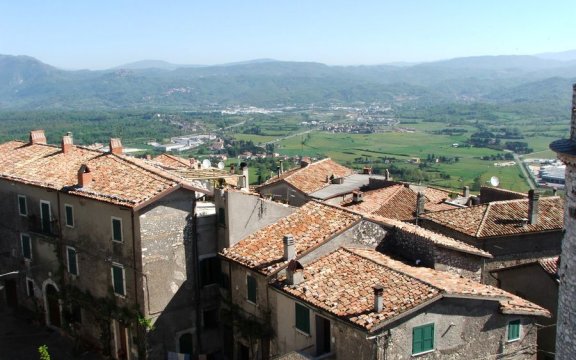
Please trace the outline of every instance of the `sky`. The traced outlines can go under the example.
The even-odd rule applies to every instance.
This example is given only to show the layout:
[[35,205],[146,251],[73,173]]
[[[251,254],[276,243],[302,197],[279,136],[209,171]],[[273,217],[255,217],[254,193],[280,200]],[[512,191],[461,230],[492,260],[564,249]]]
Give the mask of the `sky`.
[[494,55],[522,55],[564,51],[576,49],[576,0],[463,0],[356,0],[203,0],[9,0],[0,2],[0,55],[28,55],[48,64],[66,69],[104,69],[142,60],[162,60],[177,64],[211,65],[265,58],[289,61],[311,61],[334,65],[367,65],[400,62],[420,62],[469,56]]

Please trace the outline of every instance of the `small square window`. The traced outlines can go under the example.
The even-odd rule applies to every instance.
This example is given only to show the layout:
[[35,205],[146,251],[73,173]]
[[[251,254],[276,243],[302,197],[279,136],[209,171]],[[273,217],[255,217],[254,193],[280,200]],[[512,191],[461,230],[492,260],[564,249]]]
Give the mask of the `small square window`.
[[203,313],[203,324],[204,328],[209,329],[219,328],[218,327],[218,309],[211,309],[209,310],[205,310]]
[[434,324],[429,324],[420,326],[413,328],[412,341],[412,355],[417,354],[434,350]]
[[27,296],[32,297],[33,297],[35,292],[34,291],[35,285],[33,280],[27,277],[26,282],[27,288],[26,286],[27,292]]
[[308,308],[298,303],[295,303],[295,328],[307,334],[310,334],[310,312]]
[[121,296],[125,296],[126,292],[125,285],[125,272],[124,267],[120,264],[113,264],[111,269],[112,273],[112,283],[115,294]]
[[21,240],[22,256],[26,259],[31,260],[32,258],[32,245],[30,236],[27,234],[21,234]]
[[77,253],[75,249],[71,247],[67,247],[67,260],[68,272],[73,275],[79,275],[78,268]]
[[256,279],[252,276],[248,274],[247,277],[247,300],[255,304],[256,304],[257,300],[257,284]]
[[122,219],[118,218],[112,217],[112,237],[113,241],[120,242],[124,241],[123,240],[122,223]]
[[71,205],[66,204],[65,207],[65,216],[66,226],[71,228],[74,227],[74,223],[73,208]]
[[513,320],[515,321],[511,321],[508,323],[507,336],[507,340],[510,341],[514,341],[520,339],[520,320]]
[[27,200],[26,196],[22,195],[18,195],[18,207],[19,215],[22,216],[26,216],[28,215],[27,204]]
[[217,256],[213,256],[200,260],[200,269],[201,285],[205,286],[218,283],[218,276],[220,273],[220,262]]

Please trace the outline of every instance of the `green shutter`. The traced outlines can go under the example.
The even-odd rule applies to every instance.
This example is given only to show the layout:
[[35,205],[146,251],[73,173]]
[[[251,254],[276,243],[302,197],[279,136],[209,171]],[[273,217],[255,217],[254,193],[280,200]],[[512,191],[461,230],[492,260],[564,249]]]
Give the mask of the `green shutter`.
[[26,198],[27,197],[21,196],[18,197],[19,207],[19,214],[22,215],[27,215],[27,203]]
[[112,268],[113,276],[113,283],[114,291],[116,294],[124,296],[125,295],[124,290],[124,278],[123,274],[124,270],[122,267],[117,266],[113,266]]
[[253,276],[249,275],[247,277],[247,300],[252,301],[250,302],[256,303],[257,297],[257,285],[256,280]]
[[29,236],[27,235],[22,235],[21,237],[22,253],[23,257],[27,259],[31,259],[31,240]]
[[73,208],[70,206],[65,206],[66,221],[66,225],[71,226],[71,228],[74,224],[73,215]]
[[113,240],[121,242],[122,240],[122,224],[120,219],[112,219],[113,236]]
[[295,324],[296,328],[307,334],[311,333],[310,332],[310,316],[309,309],[304,306],[300,305],[299,303],[295,303]]
[[413,328],[412,341],[412,354],[417,354],[422,352],[429,351],[434,349],[434,324],[430,324],[426,325]]
[[510,321],[508,324],[508,341],[511,341],[516,340],[520,338],[520,320],[513,320],[515,321]]
[[67,248],[68,262],[68,269],[70,274],[76,275],[78,274],[76,253],[75,249],[71,248]]

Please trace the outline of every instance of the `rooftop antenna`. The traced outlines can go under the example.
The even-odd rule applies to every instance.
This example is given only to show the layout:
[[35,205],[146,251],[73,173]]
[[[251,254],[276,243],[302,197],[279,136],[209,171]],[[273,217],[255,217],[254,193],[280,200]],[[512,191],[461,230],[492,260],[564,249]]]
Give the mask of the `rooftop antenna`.
[[500,183],[500,179],[498,177],[494,176],[493,175],[490,179],[490,184],[494,187],[498,187]]

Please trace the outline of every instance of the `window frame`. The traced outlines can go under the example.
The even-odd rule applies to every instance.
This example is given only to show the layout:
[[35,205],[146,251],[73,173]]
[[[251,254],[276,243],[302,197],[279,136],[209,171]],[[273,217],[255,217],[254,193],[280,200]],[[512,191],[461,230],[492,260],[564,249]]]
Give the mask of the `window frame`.
[[[126,284],[125,269],[123,265],[122,264],[113,262],[111,267],[112,285],[113,291],[115,295],[122,298],[126,297]],[[115,268],[120,269],[122,273],[122,294],[117,292],[117,287],[116,287],[114,270]]]
[[[306,335],[311,335],[310,331],[311,327],[310,322],[310,309],[307,307],[295,301],[294,314],[294,327],[297,331],[301,332]],[[301,319],[299,322],[299,314],[306,317],[306,319]],[[304,326],[304,321],[306,322],[306,326]]]
[[[119,243],[123,243],[124,236],[123,233],[123,225],[122,218],[121,218],[113,216],[111,218],[111,237],[113,242]],[[120,240],[115,239],[114,222],[117,221],[118,221],[120,225]]]
[[200,279],[200,283],[201,287],[203,287],[220,284],[219,276],[221,271],[221,267],[219,259],[216,254],[212,254],[208,255],[200,256],[199,261]]
[[[418,326],[412,327],[412,356],[416,356],[422,354],[435,351],[435,323],[431,323],[425,324]],[[417,331],[423,330],[430,327],[432,328],[432,335],[431,340],[432,342],[431,347],[424,349],[424,344],[421,345],[422,349],[418,349],[421,351],[415,351],[415,346],[416,342],[415,333]],[[428,341],[431,339],[425,339],[422,334],[422,338],[418,340],[419,343],[423,343],[428,340]]]
[[[21,233],[20,236],[21,254],[24,259],[27,260],[31,261],[33,259],[32,246],[32,240],[30,235],[26,233]],[[27,248],[29,253],[29,257],[26,256],[24,244],[24,238],[27,238],[28,242],[28,244]]]
[[[51,234],[52,232],[52,222],[53,220],[50,201],[46,200],[40,200],[39,204],[40,208],[40,227],[42,232],[47,234]],[[45,203],[48,207],[48,229],[44,229],[44,221],[45,221],[43,212],[42,208]]]
[[[26,195],[19,194],[17,195],[18,201],[18,210],[19,216],[23,216],[24,217],[28,216],[28,210],[27,199]],[[24,208],[24,212],[22,212],[22,206],[21,200],[23,200]]]
[[[246,296],[246,300],[250,303],[256,305],[258,296],[257,295],[257,291],[258,287],[256,278],[251,274],[249,272],[246,276],[246,289],[247,291]],[[253,285],[253,289],[254,287],[253,294],[254,292],[253,300],[250,295],[251,295],[250,285],[252,283]]]
[[[521,339],[522,332],[521,321],[520,319],[516,319],[508,322],[507,326],[506,335],[506,341],[509,342],[513,342],[517,341]],[[516,333],[516,337],[512,338],[510,337],[512,333],[511,331],[514,326],[514,332]]]
[[[73,206],[69,204],[65,204],[64,207],[65,213],[64,211],[65,217],[65,223],[66,227],[70,228],[74,228],[75,227],[74,214],[74,210]],[[68,209],[70,209],[71,213],[71,218],[68,217]],[[71,224],[70,225],[69,220],[71,220]]]
[[[34,297],[35,295],[35,284],[34,280],[28,277],[26,277],[26,288],[27,296],[30,297]],[[32,293],[30,290],[30,285],[32,288]]]
[[[66,255],[67,267],[68,273],[74,276],[79,276],[78,254],[75,248],[70,246],[66,246]],[[70,265],[70,251],[71,249],[74,253],[75,267],[75,273],[71,272]]]

